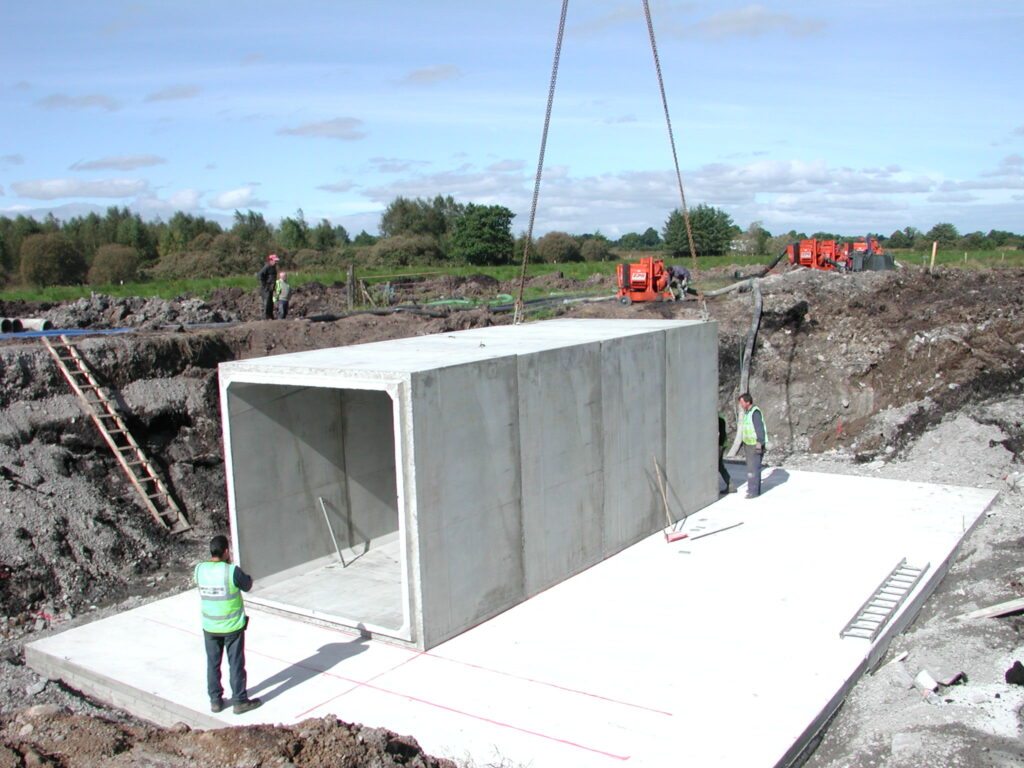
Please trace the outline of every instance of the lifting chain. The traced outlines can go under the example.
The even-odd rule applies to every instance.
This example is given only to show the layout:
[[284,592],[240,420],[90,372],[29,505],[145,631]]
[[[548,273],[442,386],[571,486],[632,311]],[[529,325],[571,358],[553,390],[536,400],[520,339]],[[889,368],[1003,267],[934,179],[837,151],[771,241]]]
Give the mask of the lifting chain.
[[[545,151],[550,122],[568,6],[568,0],[563,0],[554,56],[548,96],[527,232],[523,252],[518,292],[514,307],[513,324],[520,324],[523,318],[523,298],[527,267],[543,170]],[[681,205],[691,258],[694,282],[698,285],[698,299],[700,303],[702,319],[707,320],[709,316],[704,295],[697,279],[697,257],[672,128],[651,15],[648,0],[642,0],[668,133],[680,197]]]

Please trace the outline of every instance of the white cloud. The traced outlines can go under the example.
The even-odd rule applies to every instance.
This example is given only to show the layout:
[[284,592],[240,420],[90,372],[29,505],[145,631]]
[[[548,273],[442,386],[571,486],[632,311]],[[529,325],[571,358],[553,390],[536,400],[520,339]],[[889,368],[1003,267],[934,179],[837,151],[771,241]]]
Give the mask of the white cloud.
[[376,171],[383,173],[399,173],[408,171],[414,167],[424,167],[430,165],[430,162],[407,159],[395,158],[373,157],[368,161],[373,165]]
[[7,165],[21,165],[25,163],[24,157],[20,154],[11,154],[0,157],[0,163],[3,163]]
[[258,208],[267,206],[267,202],[256,198],[254,189],[251,185],[238,188],[224,192],[212,199],[209,203],[210,207],[223,210]]
[[137,196],[146,192],[149,186],[147,181],[140,179],[116,178],[90,181],[77,179],[52,179],[17,182],[11,185],[12,190],[21,197],[45,200],[73,197],[89,197],[122,198]]
[[193,98],[201,92],[200,86],[193,84],[170,86],[147,95],[144,99],[145,102],[161,101],[166,100],[175,100]]
[[414,70],[405,75],[399,82],[400,84],[413,86],[432,85],[437,83],[460,78],[463,74],[457,65],[438,65]]
[[194,189],[184,189],[171,194],[167,199],[168,203],[176,210],[192,210],[198,208],[202,193]]
[[567,26],[567,32],[571,34],[590,35],[627,22],[631,23],[644,18],[637,4],[630,5],[620,5],[608,13],[595,19],[581,23],[572,23]]
[[72,97],[58,92],[37,101],[37,105],[46,109],[75,109],[98,108],[110,111],[114,111],[120,108],[120,103],[111,97],[100,94],[91,94],[79,97]]
[[165,162],[164,158],[150,154],[131,154],[86,161],[79,161],[70,166],[69,170],[102,170],[106,169],[123,170],[129,170],[161,164]]
[[489,165],[486,170],[494,172],[519,171],[523,169],[525,165],[524,161],[520,160],[505,159]]
[[367,134],[362,129],[363,121],[355,118],[337,118],[332,120],[317,122],[308,122],[294,128],[280,128],[276,133],[280,135],[290,135],[316,137],[346,140],[356,140],[364,138]]
[[344,193],[349,191],[355,187],[354,182],[343,181],[345,182],[340,182],[318,186],[317,189],[331,192]]
[[199,206],[202,195],[200,191],[193,189],[183,189],[172,194],[165,199],[153,196],[143,196],[134,201],[132,205],[144,218],[161,217],[168,217],[179,211],[187,212],[199,210]]
[[688,25],[676,27],[672,30],[674,34],[685,37],[697,37],[719,41],[730,38],[757,37],[770,33],[779,33],[792,38],[801,38],[820,32],[826,25],[819,20],[796,17],[786,13],[772,12],[760,5],[755,4],[736,9],[725,10],[711,15],[707,19]]

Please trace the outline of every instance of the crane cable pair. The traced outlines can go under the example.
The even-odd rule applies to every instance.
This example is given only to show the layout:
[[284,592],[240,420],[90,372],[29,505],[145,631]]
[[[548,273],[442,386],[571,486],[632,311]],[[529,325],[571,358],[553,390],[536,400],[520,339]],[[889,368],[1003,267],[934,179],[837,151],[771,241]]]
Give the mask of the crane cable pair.
[[[523,317],[523,298],[529,254],[532,240],[550,122],[569,0],[563,0],[557,36],[546,109],[527,232],[523,252],[518,292],[514,307],[513,324],[521,324]],[[681,203],[681,207],[692,263],[692,271],[703,318],[708,319],[708,312],[703,292],[697,280],[697,258],[692,229],[685,196],[660,62],[648,0],[642,0],[668,133]]]

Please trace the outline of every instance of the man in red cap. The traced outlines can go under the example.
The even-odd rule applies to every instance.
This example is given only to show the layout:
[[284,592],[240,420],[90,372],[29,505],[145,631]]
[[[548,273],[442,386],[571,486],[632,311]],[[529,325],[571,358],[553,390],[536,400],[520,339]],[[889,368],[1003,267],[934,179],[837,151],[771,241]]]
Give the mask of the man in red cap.
[[257,274],[264,306],[264,319],[274,319],[274,289],[278,279],[277,270],[277,264],[280,258],[275,254],[270,254],[267,258],[267,262]]

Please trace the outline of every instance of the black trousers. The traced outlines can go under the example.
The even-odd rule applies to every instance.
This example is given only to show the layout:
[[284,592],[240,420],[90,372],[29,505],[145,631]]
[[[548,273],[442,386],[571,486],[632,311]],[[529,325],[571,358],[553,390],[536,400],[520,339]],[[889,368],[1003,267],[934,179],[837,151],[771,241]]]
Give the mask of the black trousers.
[[264,304],[264,319],[274,319],[275,313],[275,304],[273,298],[273,290],[262,290],[262,296]]
[[229,634],[214,634],[203,631],[207,661],[207,680],[208,692],[211,702],[222,700],[224,691],[221,680],[221,665],[222,655],[226,652],[228,661],[230,682],[233,700],[237,702],[247,700],[247,677],[245,668],[244,641],[245,628]]
[[718,471],[725,485],[725,490],[729,490],[731,487],[731,477],[724,463],[724,456],[725,446],[720,446],[719,450],[718,465]]

